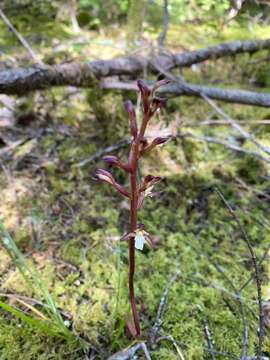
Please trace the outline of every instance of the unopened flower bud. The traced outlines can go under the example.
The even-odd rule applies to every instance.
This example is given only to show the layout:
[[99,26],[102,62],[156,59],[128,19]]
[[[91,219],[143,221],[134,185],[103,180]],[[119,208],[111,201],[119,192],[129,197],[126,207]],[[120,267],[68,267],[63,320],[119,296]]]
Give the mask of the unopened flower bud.
[[103,160],[110,165],[116,165],[120,162],[119,161],[118,157],[111,155],[107,155],[109,156],[105,156],[104,155]]
[[116,156],[113,155],[103,156],[103,160],[110,165],[118,167],[124,170],[129,171],[130,169],[128,165],[120,161],[120,159]]
[[126,110],[128,113],[130,121],[130,130],[133,137],[136,138],[137,136],[137,126],[136,115],[135,110],[131,101],[129,100],[127,100],[124,105]]
[[169,138],[170,137],[158,137],[156,138],[148,145],[144,147],[143,148],[141,152],[143,154],[147,153],[152,150],[152,149],[158,145],[160,145],[166,142]]
[[123,186],[117,183],[112,174],[109,172],[103,169],[97,169],[95,174],[97,179],[101,181],[106,182],[110,184],[119,192],[123,195],[129,198],[130,196],[130,195],[127,189]]
[[138,79],[137,84],[141,93],[143,105],[145,115],[147,113],[148,113],[150,105],[151,99],[150,100],[151,91],[148,87],[144,81]]
[[143,99],[149,97],[151,93],[151,92],[146,83],[142,80],[138,80],[137,82],[137,86],[138,86],[141,93]]
[[169,138],[170,137],[158,137],[154,139],[153,142],[155,145],[160,145],[166,142]]
[[112,174],[109,172],[103,169],[97,169],[95,175],[98,180],[106,182],[111,184],[114,185],[115,181],[115,179],[114,179]]
[[153,95],[157,89],[162,86],[166,85],[172,81],[168,79],[163,79],[159,81],[154,85],[154,86],[152,90]]

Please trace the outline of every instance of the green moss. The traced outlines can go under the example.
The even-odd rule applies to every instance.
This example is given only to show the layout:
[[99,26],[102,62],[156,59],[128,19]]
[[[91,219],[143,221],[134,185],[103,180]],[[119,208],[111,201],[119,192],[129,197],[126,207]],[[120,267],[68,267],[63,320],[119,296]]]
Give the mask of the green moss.
[[36,359],[41,360],[50,359],[61,360],[67,357],[72,360],[79,359],[83,359],[84,354],[83,350],[79,348],[77,343],[68,343],[44,336],[42,333],[36,332],[15,320],[9,320],[11,321],[0,319],[0,360],[10,360],[15,359],[22,360],[27,359],[32,360]]
[[88,102],[95,117],[95,121],[102,130],[102,138],[103,144],[108,142],[111,144],[118,142],[124,138],[128,132],[129,121],[124,109],[124,100],[122,96],[115,93],[109,92],[104,92],[98,89],[88,90],[88,97],[87,95]]
[[263,181],[262,176],[266,176],[267,172],[266,168],[263,163],[259,160],[255,158],[250,156],[247,156],[237,162],[237,174],[246,182],[250,184],[255,184]]

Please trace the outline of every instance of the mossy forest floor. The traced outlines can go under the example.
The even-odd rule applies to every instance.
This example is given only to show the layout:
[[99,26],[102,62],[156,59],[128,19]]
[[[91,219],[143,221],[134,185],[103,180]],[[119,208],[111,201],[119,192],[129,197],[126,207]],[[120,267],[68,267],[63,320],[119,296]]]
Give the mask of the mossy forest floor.
[[[30,327],[1,309],[0,316],[0,360],[91,359],[88,349],[95,349],[95,359],[103,359],[133,343],[126,333],[126,317],[130,312],[127,288],[127,275],[128,263],[127,244],[118,240],[127,231],[129,222],[128,203],[105,185],[95,183],[92,179],[94,168],[104,166],[99,158],[81,167],[79,163],[97,152],[128,137],[128,123],[122,107],[123,100],[130,98],[135,101],[134,94],[88,90],[55,89],[26,96],[19,110],[17,130],[27,138],[1,165],[0,182],[0,215],[20,249],[39,272],[73,331],[88,343],[83,347],[77,342],[51,337]],[[263,300],[270,298],[269,235],[270,224],[269,211],[270,192],[269,181],[269,168],[259,160],[227,150],[221,146],[185,138],[171,141],[142,162],[142,174],[152,173],[164,177],[159,189],[163,194],[158,198],[147,200],[140,214],[140,221],[156,239],[156,249],[137,252],[136,291],[144,337],[154,324],[160,300],[168,283],[178,268],[181,272],[169,291],[166,310],[162,318],[162,335],[173,337],[185,360],[239,358],[242,350],[243,332],[243,313],[236,293],[250,278],[254,270],[248,249],[236,224],[215,191],[217,186],[236,211],[248,234],[257,256],[262,258]],[[203,100],[192,98],[170,99],[167,108],[153,122],[153,130],[171,128],[175,131],[190,132],[197,135],[220,136],[234,136],[232,142],[237,138],[237,133],[226,125],[202,125],[203,120],[219,118]],[[197,71],[185,70],[185,78],[191,80],[205,79],[206,83],[248,87],[250,78],[259,78],[267,85],[269,75],[261,66],[259,71],[254,60],[262,59],[265,55],[261,53],[253,56],[246,55],[221,60],[198,67]],[[30,299],[43,300],[39,293],[33,293],[25,284],[5,250],[0,248],[1,300],[20,308],[26,312],[30,309],[17,302],[18,297],[39,310],[39,303]],[[270,110],[238,105],[220,104],[225,111],[238,120],[253,122],[245,128],[256,135],[257,139],[269,146],[270,126],[253,124],[257,120],[270,118]],[[257,346],[258,314],[256,285],[252,279],[242,290],[241,297],[248,330],[248,354],[255,355]],[[151,351],[152,359],[180,359],[176,347],[169,340],[162,340]],[[215,357],[209,353],[206,328],[212,336]],[[264,341],[264,353],[270,356],[270,343],[267,334]],[[120,171],[115,172],[122,183],[128,181]],[[124,158],[128,149],[123,148],[116,153]],[[250,143],[243,143],[246,150],[251,148]],[[238,39],[239,28],[233,36]],[[145,357],[138,352],[137,359]],[[175,43],[173,32],[170,39]]]

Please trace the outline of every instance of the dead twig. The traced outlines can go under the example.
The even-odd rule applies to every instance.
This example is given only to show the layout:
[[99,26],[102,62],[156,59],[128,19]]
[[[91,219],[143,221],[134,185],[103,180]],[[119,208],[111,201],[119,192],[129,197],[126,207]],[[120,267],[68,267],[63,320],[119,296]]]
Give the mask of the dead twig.
[[214,344],[212,337],[212,335],[209,329],[208,323],[205,319],[204,324],[204,332],[206,339],[208,347],[208,350],[211,355],[212,359],[212,360],[216,360]]
[[239,360],[269,360],[269,358],[267,357],[262,356],[258,358],[259,357],[253,356],[246,356],[246,357]]
[[[237,103],[247,105],[251,105],[265,107],[270,107],[270,97],[269,93],[260,93],[253,91],[244,90],[238,89],[227,89],[202,85],[188,83],[183,81],[184,82],[175,82],[165,86],[159,90],[159,94],[170,98],[180,96],[188,96],[201,97],[202,92],[209,98],[226,102],[231,103]],[[111,80],[105,80],[100,82],[100,87],[104,89],[121,90],[125,90],[136,91],[135,83],[131,82],[127,82]],[[0,92],[1,90],[1,72],[0,74]]]
[[233,4],[229,11],[228,16],[228,20],[226,22],[227,24],[232,20],[237,17],[238,13],[240,12],[242,7],[245,0],[235,0],[232,2]]
[[147,360],[151,360],[151,358],[146,345],[143,341],[142,343],[138,343],[124,350],[118,352],[108,358],[107,360],[126,360],[130,359],[135,355],[137,351],[142,350],[144,353]]
[[[185,126],[190,127],[207,126],[211,125],[220,126],[230,126],[230,125],[227,121],[221,120],[201,120],[203,121],[190,122]],[[270,125],[270,120],[257,120],[253,119],[255,120],[240,120],[236,121],[240,124],[247,125]]]
[[237,296],[237,298],[242,318],[243,328],[242,340],[242,344],[241,359],[245,358],[247,355],[249,344],[248,323],[244,306],[241,294],[241,291],[236,288],[234,284],[229,277],[228,277],[223,268],[216,264],[214,264],[219,273],[221,273],[225,278],[230,286]]
[[[258,263],[259,267],[261,266],[263,262],[267,257],[270,250],[270,243],[269,245],[266,249],[263,255]],[[248,286],[250,282],[254,279],[255,273],[256,272],[253,272],[247,281],[241,286],[239,290],[240,292],[247,286]]]
[[201,96],[202,96],[207,103],[220,115],[222,116],[225,121],[226,121],[243,136],[243,138],[250,141],[251,142],[262,151],[269,155],[270,155],[270,149],[267,147],[258,142],[254,136],[249,133],[240,125],[223,111],[217,104],[202,92]]
[[[212,354],[213,353],[217,355],[220,355],[221,356],[230,358],[238,360],[238,357],[236,355],[229,353],[223,352],[216,350],[212,350]],[[209,352],[209,349],[207,348],[204,349]],[[244,359],[239,359],[242,360]]]
[[151,329],[149,333],[148,341],[152,346],[156,341],[156,339],[159,334],[162,324],[162,318],[164,314],[165,311],[169,293],[172,286],[180,275],[180,270],[177,263],[176,270],[169,280],[168,284],[164,290],[164,291],[160,300],[155,322]]
[[250,150],[247,150],[243,148],[242,147],[232,143],[224,141],[224,140],[219,138],[208,136],[201,136],[197,135],[187,132],[183,133],[179,133],[174,137],[179,138],[189,137],[199,141],[207,142],[216,144],[221,145],[230,150],[238,152],[247,155],[253,156],[269,164],[270,164],[270,159],[269,159],[262,155],[258,152]]
[[0,157],[4,156],[13,151],[17,148],[22,145],[29,140],[29,137],[26,137],[26,138],[19,140],[13,142],[9,144],[2,149],[0,151]]
[[171,341],[174,346],[180,359],[181,360],[185,360],[184,356],[183,356],[182,352],[174,338],[170,335],[165,335],[167,336],[162,336],[158,338],[157,337],[156,343],[158,343],[164,340]]
[[101,149],[98,151],[93,155],[81,161],[77,164],[76,163],[76,167],[82,167],[89,163],[93,162],[99,159],[105,155],[114,151],[124,148],[130,144],[130,140],[124,140],[114,145]]
[[240,188],[247,190],[247,192],[254,194],[255,194],[256,197],[260,198],[264,198],[268,200],[270,200],[270,195],[262,191],[256,189],[252,187],[245,183],[245,181],[239,178],[235,178],[237,185]]
[[164,46],[164,44],[168,30],[169,24],[169,13],[168,4],[168,0],[163,0],[163,29],[161,33],[158,38],[158,46],[161,48],[165,47]]
[[141,343],[141,347],[144,352],[145,356],[147,360],[151,360],[151,357],[149,352],[145,343]]
[[259,322],[258,345],[257,360],[261,359],[262,355],[262,351],[264,331],[264,325],[263,308],[262,299],[261,280],[259,267],[256,256],[245,229],[242,224],[239,218],[233,209],[227,201],[221,191],[216,187],[216,191],[222,201],[228,210],[229,213],[236,222],[250,253],[254,268],[255,272],[255,279],[257,290],[258,302]]
[[34,61],[41,66],[44,66],[44,64],[38,57],[33,50],[29,44],[25,39],[16,29],[1,9],[0,10],[0,16],[5,24],[11,32],[15,33],[14,34],[20,42],[27,50]]

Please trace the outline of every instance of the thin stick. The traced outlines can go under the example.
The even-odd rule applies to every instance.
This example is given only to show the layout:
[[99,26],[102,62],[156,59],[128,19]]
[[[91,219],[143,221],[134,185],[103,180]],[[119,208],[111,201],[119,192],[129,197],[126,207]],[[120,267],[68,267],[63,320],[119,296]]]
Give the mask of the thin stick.
[[209,329],[208,323],[205,319],[204,324],[204,331],[208,347],[208,350],[211,355],[212,359],[212,360],[216,360],[215,351],[213,343],[212,335]]
[[101,158],[101,157],[114,151],[119,150],[125,147],[130,144],[130,140],[124,140],[114,145],[98,150],[96,153],[89,157],[81,161],[74,166],[78,167],[82,167]]
[[108,358],[107,360],[125,360],[132,359],[138,350],[142,349],[144,353],[147,360],[151,360],[151,358],[145,343],[141,342],[143,343],[137,343],[134,345],[128,348],[118,352]]
[[141,347],[144,352],[145,356],[147,360],[151,360],[151,357],[149,352],[145,343],[141,343]]
[[169,22],[169,13],[168,4],[168,0],[163,0],[163,29],[160,35],[159,34],[158,42],[158,46],[161,48],[165,47],[164,46],[164,44],[168,30]]
[[[270,250],[270,243],[269,245],[265,251],[258,264],[260,267],[261,265],[266,258]],[[255,273],[253,272],[247,281],[243,284],[239,290],[240,292],[254,279]]]
[[[217,350],[213,350],[211,351],[217,355],[221,355],[221,356],[230,358],[234,359],[239,360],[237,356],[233,354],[229,353],[222,352]],[[204,348],[205,350],[209,352],[210,350],[208,348]],[[249,360],[247,359],[239,359],[242,360]]]
[[192,134],[192,133],[187,132],[185,133],[180,133],[175,136],[176,138],[189,137],[199,141],[201,141],[213,143],[224,146],[230,150],[231,150],[244,154],[248,155],[253,156],[269,164],[270,164],[270,157],[269,159],[258,152],[250,150],[247,150],[237,145],[227,142],[222,139],[209,136],[200,136]]
[[[184,126],[189,127],[207,126],[210,125],[223,126],[230,125],[228,122],[229,121],[221,120],[204,120],[200,121],[194,122],[189,122]],[[266,119],[267,120],[254,119],[252,120],[237,120],[238,124],[249,125],[270,125],[270,120]]]
[[243,325],[242,346],[241,359],[243,358],[244,359],[247,355],[248,348],[249,344],[248,327],[248,324],[245,310],[241,294],[241,290],[237,290],[237,289],[234,284],[224,271],[219,265],[215,264],[214,264],[216,268],[225,278],[230,285],[232,289],[235,293],[237,297],[242,318]]
[[169,281],[167,286],[165,288],[161,298],[160,301],[157,313],[155,322],[151,329],[149,333],[149,343],[154,344],[156,340],[156,338],[160,330],[162,323],[162,318],[164,314],[168,298],[169,293],[172,286],[180,275],[180,270],[177,263],[176,271],[171,277]]
[[201,96],[202,96],[207,103],[220,115],[234,128],[247,140],[251,141],[254,145],[267,154],[270,155],[270,149],[257,141],[254,136],[250,134],[244,129],[234,120],[229,116],[211,99],[202,92]]
[[264,322],[262,304],[262,300],[261,279],[259,269],[256,256],[251,244],[248,236],[244,228],[237,215],[225,198],[221,191],[216,187],[216,191],[219,196],[233,218],[237,224],[250,253],[253,264],[255,271],[255,279],[257,290],[258,301],[259,321],[259,330],[258,339],[259,341],[258,346],[257,359],[260,360],[262,355],[262,351],[264,331]]
[[11,23],[2,10],[1,8],[0,10],[0,16],[5,24],[6,24],[10,31],[12,31],[20,42],[27,50],[34,61],[40,65],[44,65],[44,63],[40,60],[31,47],[28,43],[24,38],[16,29]]
[[166,340],[172,342],[172,343],[174,346],[180,359],[181,360],[185,360],[185,359],[182,352],[177,343],[175,339],[170,335],[165,335],[167,336],[162,336],[157,339],[156,341],[157,343],[161,341]]

